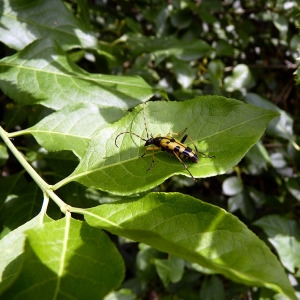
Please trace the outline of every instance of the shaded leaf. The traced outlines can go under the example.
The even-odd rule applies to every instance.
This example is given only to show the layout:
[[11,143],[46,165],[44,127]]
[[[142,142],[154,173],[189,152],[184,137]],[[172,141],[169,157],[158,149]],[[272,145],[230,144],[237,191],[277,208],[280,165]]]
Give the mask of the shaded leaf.
[[56,40],[61,47],[67,50],[78,47],[98,49],[98,44],[96,36],[84,26],[80,22],[66,7],[61,0],[46,1],[42,0],[29,0],[25,1],[13,0],[3,0],[1,6],[1,15],[0,40],[9,47],[17,50],[21,50],[35,40],[47,37]]
[[216,41],[216,45],[215,47],[216,51],[219,56],[227,56],[232,57],[234,54],[234,47],[225,40],[219,39],[221,40]]
[[292,273],[299,273],[300,259],[299,252],[300,254],[300,232],[298,223],[296,221],[287,219],[278,215],[269,215],[257,220],[254,224],[258,226],[264,230],[268,237],[269,242],[273,245],[277,252],[283,265]]
[[157,272],[163,283],[166,288],[168,286],[170,282],[175,283],[181,280],[183,275],[184,269],[184,260],[173,255],[169,255],[168,259],[155,259],[154,261],[157,271]]
[[273,13],[273,22],[275,26],[279,31],[283,40],[286,38],[286,35],[288,31],[288,22],[285,16],[277,14],[278,13]]
[[247,102],[247,103],[255,105],[266,109],[270,109],[278,112],[280,115],[279,117],[271,121],[267,129],[267,133],[276,137],[279,137],[290,141],[297,150],[300,150],[300,146],[296,144],[293,131],[293,120],[291,116],[286,112],[280,109],[275,105],[269,101],[254,93],[247,93],[245,97]]
[[239,209],[245,218],[249,220],[253,219],[255,215],[255,208],[253,204],[253,202],[246,190],[243,190],[243,191],[228,198],[228,209],[231,213]]
[[5,177],[0,178],[0,216],[1,224],[5,230],[2,234],[7,233],[17,228],[25,223],[29,221],[39,213],[42,203],[42,194],[38,186],[33,182],[28,183],[23,173],[19,173],[11,176]]
[[136,258],[137,276],[139,281],[145,284],[151,280],[152,278],[156,276],[156,272],[155,267],[153,263],[154,262],[156,258],[158,258],[161,253],[157,250],[145,244],[141,243],[139,243],[139,251],[137,254]]
[[222,185],[223,193],[228,196],[232,196],[242,192],[243,188],[244,189],[242,180],[238,177],[234,176],[233,177],[229,177],[225,179]]
[[156,57],[157,64],[161,61],[168,57],[173,56],[179,59],[186,61],[195,60],[207,55],[211,52],[211,47],[204,41],[197,39],[189,41],[185,41],[179,40],[173,37],[163,38],[151,38],[140,36],[128,35],[128,41],[132,48],[133,54],[137,56],[143,53],[151,53]]
[[225,87],[228,92],[232,92],[238,90],[245,90],[250,88],[254,86],[255,82],[253,77],[248,66],[243,64],[239,64],[233,68],[232,75],[227,77],[224,79],[224,83]]
[[192,21],[192,12],[188,9],[177,10],[176,14],[172,15],[170,19],[172,25],[177,28],[179,29],[183,29],[189,27]]
[[175,73],[174,74],[176,77],[179,84],[184,88],[188,88],[192,83],[196,76],[195,71],[190,65],[184,61],[174,58],[171,59],[172,64],[171,67],[171,71]]
[[202,285],[201,283],[201,288],[200,293],[199,295],[200,299],[207,300],[226,300],[225,295],[224,287],[222,282],[221,279],[216,276],[210,276],[212,277],[208,277],[204,278]]
[[286,181],[286,186],[289,192],[299,201],[300,201],[300,178],[298,177],[294,177],[296,178],[288,178]]
[[268,152],[262,142],[263,141],[260,141],[254,145],[249,151],[246,155],[247,166],[247,170],[251,172],[251,174],[255,175],[260,174],[262,169],[267,169],[268,164],[270,164],[271,160]]
[[4,165],[9,156],[8,153],[7,148],[4,143],[0,143],[0,166]]

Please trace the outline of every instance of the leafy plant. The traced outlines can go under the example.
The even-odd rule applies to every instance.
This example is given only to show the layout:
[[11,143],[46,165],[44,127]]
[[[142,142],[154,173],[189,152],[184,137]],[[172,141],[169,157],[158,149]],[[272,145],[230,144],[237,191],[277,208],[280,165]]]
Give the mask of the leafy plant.
[[[65,298],[88,299],[146,297],[155,276],[159,279],[165,292],[185,298],[206,297],[214,287],[216,299],[226,298],[219,274],[231,281],[260,288],[261,297],[277,293],[290,299],[297,299],[286,270],[297,278],[299,261],[297,254],[299,234],[296,221],[276,215],[257,216],[255,208],[287,202],[273,198],[272,192],[265,193],[250,184],[249,177],[258,175],[264,180],[264,171],[273,168],[271,177],[278,189],[287,190],[298,200],[298,177],[284,179],[286,160],[297,157],[299,148],[292,126],[294,121],[285,111],[249,90],[257,86],[258,76],[235,54],[251,42],[252,26],[236,27],[240,44],[226,42],[227,31],[212,30],[212,36],[199,39],[194,29],[195,21],[200,15],[208,27],[218,23],[217,18],[209,12],[213,8],[219,15],[222,10],[221,2],[197,4],[187,1],[184,8],[177,2],[167,7],[165,3],[157,2],[155,7],[146,1],[135,4],[142,17],[142,22],[136,22],[134,11],[120,4],[125,10],[108,10],[109,5],[89,8],[81,2],[26,1],[5,0],[1,4],[0,38],[3,44],[17,51],[0,59],[0,87],[5,97],[0,135],[3,141],[0,151],[2,169],[0,211],[2,227],[1,235],[0,294],[5,299],[42,297],[49,299]],[[200,151],[214,158],[199,155],[199,163],[186,162],[193,176],[203,180],[195,183],[177,159],[166,152],[158,151],[154,154],[155,163],[151,171],[152,150],[141,158],[145,142],[132,134],[117,135],[123,132],[131,132],[143,137],[180,132],[185,129]],[[251,225],[262,228],[278,255],[280,262],[268,246],[231,212],[237,212],[242,221],[257,220]],[[128,260],[124,251],[129,242],[137,242],[135,275],[128,276]],[[280,139],[289,145],[283,151],[271,152],[261,140],[266,128],[270,144]],[[286,40],[285,18],[274,10],[273,23],[280,32],[280,41]],[[225,64],[232,55],[237,62],[230,75],[225,76]],[[195,293],[195,286],[202,275],[201,291]],[[97,40],[92,28],[101,30],[101,41]],[[218,181],[218,199],[213,190],[214,180]],[[222,208],[226,196],[229,213]],[[203,97],[205,90],[217,95]],[[205,195],[205,184],[209,185],[209,197]],[[206,202],[207,198],[215,199],[215,205]],[[13,169],[13,160],[18,162],[17,169]],[[289,11],[285,17],[293,18]],[[287,241],[294,245],[290,250]]]

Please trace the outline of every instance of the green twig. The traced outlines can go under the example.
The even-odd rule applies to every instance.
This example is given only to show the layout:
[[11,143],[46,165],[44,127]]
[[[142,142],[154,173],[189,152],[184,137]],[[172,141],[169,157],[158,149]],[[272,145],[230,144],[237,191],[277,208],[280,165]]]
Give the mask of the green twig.
[[8,136],[8,134],[0,125],[0,135],[3,140],[12,153],[20,163],[42,190],[45,194],[49,196],[60,208],[63,213],[64,213],[69,210],[69,206],[63,201],[53,192],[52,187],[52,186],[45,182],[33,168],[27,161],[23,155],[24,154],[20,153],[11,141]]

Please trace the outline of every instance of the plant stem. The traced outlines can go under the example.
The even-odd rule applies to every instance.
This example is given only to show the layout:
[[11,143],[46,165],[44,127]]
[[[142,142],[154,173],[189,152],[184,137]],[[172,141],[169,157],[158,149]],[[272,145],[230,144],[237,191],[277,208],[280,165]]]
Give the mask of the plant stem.
[[49,196],[60,208],[63,213],[65,213],[68,209],[69,211],[69,206],[56,195],[53,191],[51,185],[45,182],[33,168],[27,161],[23,155],[23,154],[19,152],[12,142],[10,140],[6,131],[5,132],[1,126],[0,127],[0,135],[3,140],[12,153],[20,163],[42,190],[45,194]]

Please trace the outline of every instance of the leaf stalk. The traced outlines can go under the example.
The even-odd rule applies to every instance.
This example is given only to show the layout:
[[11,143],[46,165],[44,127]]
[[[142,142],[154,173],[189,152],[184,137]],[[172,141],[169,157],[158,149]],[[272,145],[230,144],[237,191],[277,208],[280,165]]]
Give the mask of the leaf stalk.
[[67,213],[65,212],[70,210],[68,208],[69,206],[54,193],[51,185],[44,181],[40,176],[28,162],[22,153],[18,151],[18,150],[11,141],[9,137],[9,135],[0,125],[0,135],[2,139],[12,153],[28,173],[32,178],[38,185],[42,190],[44,194],[48,195],[60,208],[63,213]]

